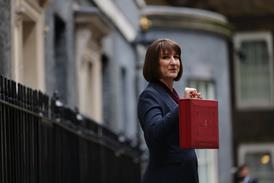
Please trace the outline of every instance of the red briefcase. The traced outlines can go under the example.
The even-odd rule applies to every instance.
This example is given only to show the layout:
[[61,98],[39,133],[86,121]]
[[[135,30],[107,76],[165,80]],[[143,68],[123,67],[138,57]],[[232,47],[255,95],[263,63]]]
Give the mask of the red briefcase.
[[218,125],[218,102],[215,100],[191,99],[180,99],[179,106],[179,138],[180,147],[185,148],[219,148]]

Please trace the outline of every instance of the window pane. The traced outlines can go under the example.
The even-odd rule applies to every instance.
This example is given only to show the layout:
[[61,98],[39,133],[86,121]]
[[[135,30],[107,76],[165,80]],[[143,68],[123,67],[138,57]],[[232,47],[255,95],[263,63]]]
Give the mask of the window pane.
[[251,176],[257,178],[260,183],[273,183],[274,179],[273,174],[274,173],[273,170],[272,158],[271,153],[266,151],[267,152],[250,152],[245,155],[245,162],[249,165],[250,169]]
[[[196,150],[197,155],[199,163],[199,177],[200,183],[216,183],[217,179],[217,169],[216,165],[217,155],[216,151],[210,150],[198,149],[200,150]],[[204,99],[212,99],[216,98],[215,93],[214,83],[210,80],[194,80],[192,79],[187,82],[189,87],[192,87],[197,89],[201,94]]]
[[269,70],[270,64],[269,55],[267,51],[267,44],[265,40],[261,40],[253,41],[243,41],[241,44],[241,49],[243,56],[239,63],[240,71],[240,97],[243,102],[254,102],[259,101],[266,102],[270,104],[271,100],[271,93],[270,95],[271,89],[270,80],[271,76],[270,69]]
[[213,81],[203,80],[188,80],[188,82],[187,82],[189,87],[195,88],[201,93],[202,97],[202,98],[207,99],[214,99],[216,98],[215,94],[215,90]]

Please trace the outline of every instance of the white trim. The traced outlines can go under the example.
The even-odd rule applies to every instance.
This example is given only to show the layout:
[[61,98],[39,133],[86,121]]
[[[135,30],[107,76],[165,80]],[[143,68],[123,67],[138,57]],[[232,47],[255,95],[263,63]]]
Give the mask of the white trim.
[[217,22],[222,24],[226,24],[228,23],[226,17],[218,13],[213,12],[205,10],[198,9],[192,8],[179,7],[161,6],[155,6],[149,5],[151,6],[147,6],[143,9],[142,14],[147,16],[152,15],[162,15],[169,16],[173,15],[186,17],[199,18],[205,20]]
[[146,6],[146,2],[143,0],[135,0],[135,1],[139,8],[144,8]]
[[214,33],[216,33],[229,38],[232,34],[232,29],[225,16],[221,15],[221,14],[209,11],[192,8],[178,7],[160,6],[156,6],[147,6],[142,9],[141,15],[146,17],[152,22],[150,26],[156,28],[160,27],[169,28],[173,28],[177,29],[178,28],[196,30]]
[[[87,26],[85,27],[76,27],[76,64],[78,87],[78,101],[79,111],[85,115],[93,119],[99,123],[102,123],[102,115],[103,111],[102,102],[102,75],[101,70],[102,64],[100,59],[101,51],[100,47],[100,43],[95,40],[99,37],[96,37],[96,30],[93,30],[92,27]],[[89,66],[91,66],[91,70],[88,70]],[[96,108],[91,107],[96,105]]]
[[97,5],[113,22],[125,37],[128,41],[132,42],[136,38],[137,34],[136,30],[134,28],[130,23],[129,21],[121,12],[113,2],[114,1],[108,0],[94,0],[94,1]]
[[[273,41],[272,37],[271,32],[243,32],[239,33],[236,33],[233,39],[235,52],[234,53],[234,65],[235,85],[236,105],[238,109],[244,110],[245,109],[272,109],[274,106],[274,96],[273,98],[274,93],[273,84],[274,80],[273,75],[273,45],[272,41]],[[243,102],[240,97],[240,88],[241,84],[239,79],[238,78],[240,71],[239,62],[239,58],[236,54],[236,53],[240,48],[241,42],[245,40],[265,40],[267,44],[270,66],[269,64],[270,75],[269,79],[270,79],[269,83],[270,87],[270,97],[271,97],[270,101],[270,105],[259,101],[253,102],[252,103],[248,102]]]
[[[205,182],[208,183],[217,183],[219,179],[218,170],[218,152],[217,150],[209,149],[202,149],[200,150],[196,150],[199,163],[199,168],[200,168],[205,165],[207,173],[207,177],[206,180],[200,180],[201,183]],[[216,86],[213,81],[212,79],[206,80],[198,80],[194,78],[190,78],[189,81],[188,79],[190,87],[197,87],[197,88],[203,95],[206,99],[212,99],[216,98],[216,94],[215,92]]]
[[12,60],[13,64],[12,71],[12,76],[14,80],[25,84],[25,80],[21,78],[21,74],[25,74],[20,71],[20,67],[22,66],[23,52],[23,43],[22,45],[23,34],[22,30],[25,19],[29,19],[35,23],[35,27],[36,55],[35,61],[37,64],[35,69],[34,67],[35,73],[35,81],[31,83],[31,87],[44,91],[45,89],[44,61],[44,21],[43,23],[44,15],[42,9],[38,10],[31,4],[26,0],[24,1],[15,1],[12,5],[12,42],[13,52]]
[[[213,149],[198,149],[200,150],[196,150],[196,152],[199,164],[199,171],[201,174],[201,168],[203,167],[205,168],[207,172],[207,176],[206,180],[200,180],[201,183],[205,182],[216,183],[217,183],[219,179],[218,172],[218,151]],[[204,155],[201,155],[202,154]]]

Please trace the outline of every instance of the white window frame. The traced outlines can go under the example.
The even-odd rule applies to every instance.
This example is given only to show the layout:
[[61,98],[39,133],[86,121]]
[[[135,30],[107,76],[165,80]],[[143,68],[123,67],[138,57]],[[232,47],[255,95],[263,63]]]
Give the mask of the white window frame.
[[146,6],[146,4],[145,0],[135,0],[136,3],[139,8],[141,9]]
[[[263,144],[240,144],[239,148],[238,149],[238,159],[239,165],[241,165],[247,163],[246,161],[245,163],[245,155],[248,153],[252,152],[256,153],[265,152],[267,151],[271,153],[272,166],[274,167],[274,143],[267,143]],[[273,173],[273,178],[274,176],[274,171]]]
[[[264,109],[273,109],[274,107],[274,89],[273,82],[274,84],[273,71],[273,41],[271,32],[241,32],[243,33],[239,33],[235,34],[234,39],[234,48],[235,52],[234,57],[234,69],[235,87],[236,105],[237,109],[241,110]],[[240,62],[239,57],[236,53],[240,48],[241,42],[246,40],[250,40],[248,41],[257,40],[265,40],[267,44],[267,46],[269,57],[270,63],[269,67],[270,71],[270,80],[269,82],[270,86],[271,100],[269,105],[262,101],[251,102],[249,102],[243,101],[240,96],[240,87],[241,85],[239,77],[240,73],[240,69],[239,62]]]
[[[103,112],[102,89],[102,69],[101,55],[102,49],[101,45],[102,39],[111,31],[110,26],[103,21],[98,15],[93,13],[93,9],[83,9],[79,7],[75,21],[75,25],[76,53],[76,66],[77,74],[76,74],[78,85],[77,91],[78,95],[78,103],[80,112],[96,121],[101,124],[103,123]],[[87,64],[93,66],[89,73],[86,68]],[[92,84],[92,88],[86,88],[87,84],[88,83]]]
[[[218,175],[218,150],[210,149],[198,149],[197,151],[196,149],[199,165],[199,171],[201,175],[201,168],[202,166],[206,166],[208,170],[209,173],[208,174],[207,180],[200,180],[201,183],[217,183],[219,178]],[[210,99],[216,99],[216,85],[213,79],[202,79],[190,78],[187,80],[187,85],[188,83],[189,87],[196,87],[192,85],[191,86],[191,82],[198,84],[207,84],[208,88],[208,93],[207,91],[208,96],[203,96],[203,93],[201,93],[203,98]],[[199,156],[203,153],[205,153],[205,156]],[[198,88],[197,88],[198,90],[200,89]],[[202,92],[204,91],[199,91]]]
[[[95,43],[98,43],[91,37],[86,43],[86,47],[82,51],[82,55],[80,52],[79,47],[77,53],[78,53],[77,68],[78,88],[79,108],[80,112],[89,117],[93,119],[99,123],[102,123],[102,77],[101,68],[102,66],[100,58],[100,51],[99,46]],[[92,66],[90,72],[88,72],[87,68],[88,64]],[[90,85],[92,85],[92,88],[85,88]],[[91,30],[86,30],[89,31]],[[82,46],[84,45],[79,45]]]
[[[34,2],[33,1],[23,0],[21,1],[17,0],[13,1],[12,8],[12,49],[12,76],[15,80],[19,82],[27,85],[33,88],[39,89],[45,92],[45,85],[44,62],[44,9]],[[35,32],[34,32],[36,48],[35,52],[36,52],[35,58],[34,58],[36,66],[31,74],[33,74],[33,80],[27,80],[22,77],[26,71],[21,68],[27,66],[22,64],[24,51],[23,44],[23,24],[26,18],[34,22],[35,26]]]

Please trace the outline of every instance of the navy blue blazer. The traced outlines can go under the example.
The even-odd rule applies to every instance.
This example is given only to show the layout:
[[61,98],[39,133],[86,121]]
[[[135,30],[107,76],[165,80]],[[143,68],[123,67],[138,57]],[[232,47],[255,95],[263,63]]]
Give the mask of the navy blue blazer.
[[144,133],[145,140],[149,150],[149,161],[148,166],[143,177],[143,183],[155,183],[199,183],[198,177],[197,158],[194,149],[183,149],[179,147],[179,138],[178,121],[179,123],[178,105],[168,93],[166,89],[162,87],[159,83],[149,83],[149,84],[139,97],[138,102],[138,116],[141,127]]

